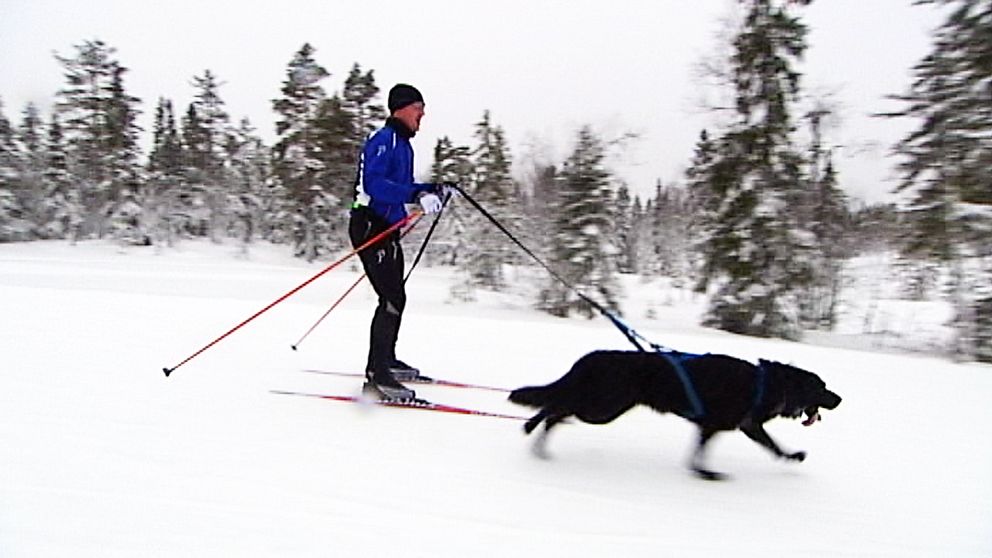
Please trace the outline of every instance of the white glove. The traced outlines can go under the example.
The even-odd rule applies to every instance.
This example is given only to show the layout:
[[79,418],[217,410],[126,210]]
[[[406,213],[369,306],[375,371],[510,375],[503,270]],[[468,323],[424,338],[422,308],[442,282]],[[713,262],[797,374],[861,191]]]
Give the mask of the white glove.
[[425,214],[433,214],[439,212],[442,208],[442,202],[438,195],[431,193],[425,193],[419,197],[419,202]]

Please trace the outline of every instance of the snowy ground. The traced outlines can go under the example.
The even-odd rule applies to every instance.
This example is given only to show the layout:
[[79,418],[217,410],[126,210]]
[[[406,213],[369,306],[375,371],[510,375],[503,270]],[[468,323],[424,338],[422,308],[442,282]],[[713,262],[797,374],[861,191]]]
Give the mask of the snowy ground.
[[[303,373],[304,368],[361,370],[373,297],[363,285],[295,353],[289,348],[356,276],[353,268],[339,268],[166,378],[161,372],[322,268],[290,259],[283,248],[255,247],[249,259],[238,259],[233,247],[191,244],[160,253],[151,248],[121,250],[105,244],[0,244],[0,556],[685,556],[992,556],[992,368],[915,355],[883,353],[738,337],[693,326],[701,302],[686,294],[636,282],[628,283],[627,318],[644,336],[677,349],[786,360],[818,372],[845,401],[811,429],[783,419],[769,424],[769,431],[787,448],[809,450],[802,464],[777,462],[739,433],[725,434],[714,441],[710,465],[733,475],[726,483],[708,483],[689,476],[684,466],[695,428],[678,418],[638,410],[607,426],[569,425],[550,439],[551,461],[536,460],[516,421],[377,408],[271,394],[270,389],[355,394],[356,381]],[[588,350],[629,347],[607,320],[558,320],[532,311],[514,295],[482,296],[474,303],[451,304],[445,272],[425,268],[413,275],[399,356],[441,377],[512,387],[552,380]],[[419,394],[439,401],[510,413],[527,413],[493,393],[422,386]],[[932,315],[916,308],[916,322],[940,323]],[[840,337],[817,340],[844,345]]]

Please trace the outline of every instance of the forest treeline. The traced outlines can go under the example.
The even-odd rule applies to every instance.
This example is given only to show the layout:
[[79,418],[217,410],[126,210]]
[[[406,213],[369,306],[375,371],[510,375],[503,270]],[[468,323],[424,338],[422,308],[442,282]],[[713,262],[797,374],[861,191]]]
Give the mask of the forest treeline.
[[[480,115],[467,145],[442,136],[434,146],[429,181],[456,181],[577,288],[613,310],[620,299],[618,273],[672,277],[708,295],[704,323],[731,332],[796,339],[804,330],[834,327],[845,262],[867,251],[897,252],[907,292],[942,297],[954,306],[955,356],[992,361],[992,100],[992,0],[923,0],[915,3],[939,7],[944,21],[934,29],[931,51],[913,67],[913,80],[889,99],[901,107],[877,117],[909,119],[916,128],[893,147],[903,203],[853,208],[832,160],[837,149],[824,123],[832,115],[828,103],[805,94],[798,66],[808,43],[801,10],[812,0],[740,0],[743,16],[730,40],[729,57],[711,68],[724,103],[717,127],[700,131],[683,180],[670,184],[655,183],[650,196],[633,195],[646,186],[625,184],[607,163],[611,143],[588,124],[577,130],[565,160],[515,162],[504,131],[487,110]],[[123,243],[169,245],[195,238],[239,242],[246,250],[257,240],[281,244],[310,261],[344,249],[359,146],[387,115],[374,71],[354,62],[337,87],[309,43],[290,56],[278,98],[271,101],[276,118],[276,141],[267,146],[248,120],[231,118],[221,93],[219,76],[209,69],[192,78],[193,102],[181,108],[165,97],[153,101],[153,130],[141,130],[136,122],[144,101],[127,93],[125,68],[112,45],[89,39],[58,59],[66,79],[48,116],[31,103],[12,121],[0,103],[0,241],[112,239]],[[508,268],[531,264],[468,205],[453,202],[446,211],[428,254],[428,263],[459,269],[458,296],[471,297],[475,288],[509,289]],[[548,277],[534,288],[536,306],[556,316],[594,312],[578,296]],[[141,134],[151,134],[150,150],[141,149]]]

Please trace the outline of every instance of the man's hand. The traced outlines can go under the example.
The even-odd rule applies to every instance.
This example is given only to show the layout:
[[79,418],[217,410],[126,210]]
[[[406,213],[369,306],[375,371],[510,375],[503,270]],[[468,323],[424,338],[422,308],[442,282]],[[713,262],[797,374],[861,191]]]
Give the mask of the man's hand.
[[446,200],[456,193],[456,185],[454,182],[446,181],[439,183],[435,184],[434,193],[438,195],[442,200]]
[[419,202],[425,214],[433,214],[438,212],[442,209],[443,205],[439,196],[434,193],[424,193],[419,198]]

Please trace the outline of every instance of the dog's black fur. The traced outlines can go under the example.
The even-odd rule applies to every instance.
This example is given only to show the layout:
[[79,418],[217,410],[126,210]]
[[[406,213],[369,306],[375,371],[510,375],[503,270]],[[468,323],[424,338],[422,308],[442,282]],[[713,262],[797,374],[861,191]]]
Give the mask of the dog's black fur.
[[[798,418],[805,413],[807,427],[819,419],[819,408],[834,409],[840,404],[842,398],[827,389],[824,382],[815,374],[790,365],[763,360],[757,365],[729,356],[627,351],[597,351],[580,358],[562,378],[546,386],[524,387],[511,392],[509,399],[515,403],[540,408],[539,412],[524,425],[528,435],[543,421],[546,429],[535,443],[535,452],[543,456],[545,435],[557,424],[571,415],[592,425],[609,423],[639,403],[662,413],[675,413],[699,426],[699,439],[690,463],[692,470],[703,479],[719,479],[723,476],[704,467],[703,460],[706,444],[719,431],[740,429],[743,433],[778,457],[803,462],[806,452],[785,452],[765,431],[763,424],[774,417]],[[697,416],[688,391],[693,389],[702,405],[701,413]],[[689,379],[689,389],[679,378],[676,361]]]

